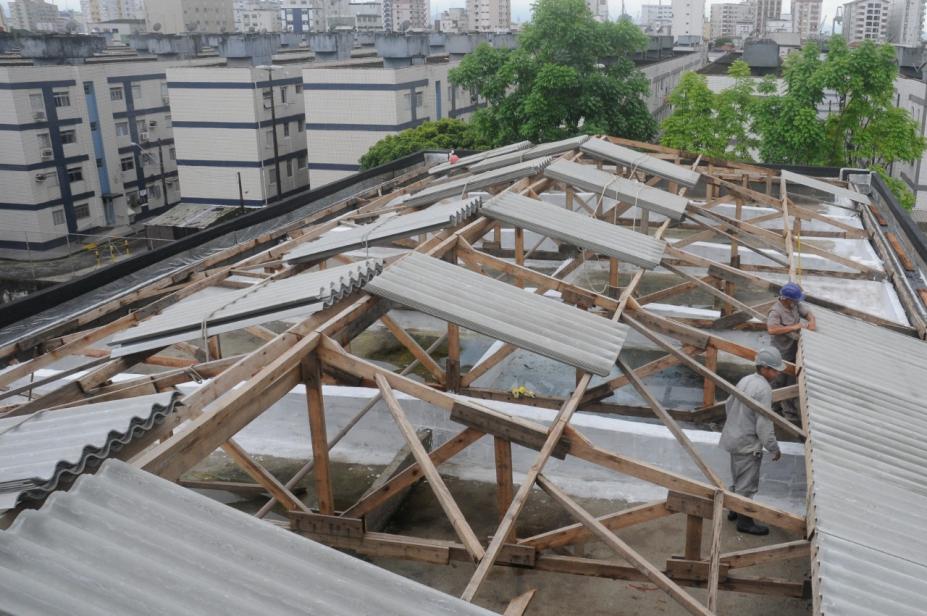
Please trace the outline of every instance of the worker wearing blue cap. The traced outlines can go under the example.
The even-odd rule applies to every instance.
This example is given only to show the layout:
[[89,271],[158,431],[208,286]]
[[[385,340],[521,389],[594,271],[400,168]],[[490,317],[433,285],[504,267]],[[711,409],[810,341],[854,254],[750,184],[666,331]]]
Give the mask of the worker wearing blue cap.
[[[771,307],[767,319],[767,332],[770,336],[770,342],[780,353],[785,361],[794,362],[796,358],[799,333],[803,327],[812,331],[816,330],[816,321],[813,313],[804,301],[803,289],[796,283],[790,281],[781,288],[778,301]],[[793,399],[781,402],[781,413],[789,420],[797,422],[799,418],[798,408]],[[773,384],[774,389],[796,383],[794,376],[783,373]]]

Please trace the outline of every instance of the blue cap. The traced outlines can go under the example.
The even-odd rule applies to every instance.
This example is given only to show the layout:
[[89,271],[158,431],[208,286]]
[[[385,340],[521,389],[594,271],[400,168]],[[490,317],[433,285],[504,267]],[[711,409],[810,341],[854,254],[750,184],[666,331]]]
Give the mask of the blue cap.
[[797,283],[789,282],[782,287],[779,294],[780,298],[789,299],[795,301],[802,301],[805,297],[801,287]]

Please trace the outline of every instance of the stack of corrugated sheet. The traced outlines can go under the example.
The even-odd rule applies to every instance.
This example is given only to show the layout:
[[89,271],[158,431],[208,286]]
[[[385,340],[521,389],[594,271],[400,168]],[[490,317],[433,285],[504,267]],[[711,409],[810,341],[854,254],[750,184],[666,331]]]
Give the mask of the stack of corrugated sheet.
[[398,216],[386,215],[371,223],[354,227],[339,227],[312,241],[297,246],[284,259],[289,263],[297,263],[319,259],[347,251],[366,247],[387,244],[395,240],[443,228],[456,226],[469,219],[479,210],[481,201],[479,197],[437,204],[422,210]]
[[476,163],[470,166],[469,170],[474,173],[478,173],[502,167],[526,160],[530,160],[544,156],[552,156],[573,150],[580,147],[589,138],[587,134],[559,141],[541,144],[524,150],[492,157]]
[[602,376],[607,376],[613,367],[627,334],[627,326],[602,317],[419,253],[411,253],[384,270],[383,274],[370,282],[365,290],[411,308],[456,324],[460,326]]
[[[0,509],[9,509],[23,502],[31,504],[40,501],[53,491],[68,484],[74,477],[97,468],[101,462],[142,436],[174,410],[174,393],[157,394],[49,411],[41,411],[29,416],[0,419]],[[0,610],[7,607],[0,598]]]
[[815,307],[819,331],[803,330],[801,338],[802,370],[801,375],[808,420],[808,448],[811,489],[811,520],[814,526],[812,562],[815,612],[821,614],[902,616],[926,613],[927,607],[927,441],[927,343],[851,318]]
[[592,192],[597,195],[621,201],[625,203],[664,215],[674,220],[679,220],[683,217],[688,200],[681,196],[649,186],[640,182],[632,181],[594,167],[560,159],[548,166],[544,171],[545,177],[564,182],[582,190]]
[[615,144],[601,138],[594,138],[583,144],[580,150],[585,154],[597,159],[606,161],[642,171],[650,175],[654,175],[693,189],[700,179],[701,174],[687,167],[682,166],[660,159],[648,154]]
[[484,151],[468,156],[460,158],[456,163],[447,162],[438,164],[429,169],[429,174],[440,174],[458,169],[462,169],[488,158],[494,157],[529,148],[533,145],[530,141],[522,141],[493,149]]
[[218,294],[202,293],[177,302],[156,315],[114,336],[110,344],[114,346],[113,356],[120,356],[148,349],[163,347],[177,342],[235,330],[262,323],[300,316],[306,316],[331,305],[362,287],[382,270],[383,262],[377,259],[367,259],[359,262],[301,274],[287,278],[258,283],[249,288]]
[[605,256],[614,257],[650,269],[659,265],[665,248],[665,242],[558,206],[513,193],[504,193],[491,199],[483,209],[483,214],[491,218],[593,251]]
[[189,490],[115,460],[108,461],[96,475],[81,477],[69,492],[53,494],[41,509],[26,511],[0,537],[0,611],[21,616],[59,614],[73,616],[164,614],[226,615],[233,614],[344,616],[492,616],[491,612],[289,532]]
[[532,176],[542,172],[551,161],[549,156],[522,162],[474,175],[469,175],[439,184],[432,185],[414,194],[403,203],[408,206],[414,206],[429,205],[447,197],[461,196],[466,193],[480,190],[498,184],[514,182],[519,179]]

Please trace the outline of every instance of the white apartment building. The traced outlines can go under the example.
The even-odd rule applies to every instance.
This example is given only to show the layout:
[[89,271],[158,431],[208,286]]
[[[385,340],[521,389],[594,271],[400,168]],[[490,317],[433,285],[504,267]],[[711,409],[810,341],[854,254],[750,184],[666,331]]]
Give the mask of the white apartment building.
[[6,16],[5,18],[4,10],[2,6],[0,6],[0,31],[7,31],[8,27],[6,21]]
[[705,0],[672,0],[672,11],[673,17],[671,33],[678,42],[681,38],[685,40],[697,39],[701,40],[704,34],[705,12]]
[[426,63],[400,68],[371,67],[369,62],[350,61],[303,68],[303,85],[307,115],[306,130],[309,154],[309,180],[313,188],[338,180],[359,170],[358,160],[380,139],[426,121],[444,118],[467,118],[481,105],[469,92],[452,86],[447,79],[448,71],[457,64],[433,58]]
[[779,19],[767,19],[766,26],[766,34],[789,33],[793,32],[793,21],[790,15],[784,15]]
[[465,8],[457,7],[453,7],[441,12],[439,19],[439,31],[446,33],[461,33],[466,32],[469,26],[468,15]]
[[234,14],[235,31],[247,33],[278,32],[282,31],[282,23],[280,17],[281,8],[279,3],[271,0],[234,0]]
[[355,29],[358,31],[381,31],[384,29],[383,24],[383,13],[382,2],[376,1],[368,1],[366,2],[352,2],[349,6],[352,15],[354,19]]
[[[899,76],[895,81],[894,88],[896,106],[909,111],[916,122],[921,136],[927,136],[927,83],[921,79],[916,79],[903,76]],[[927,210],[927,154],[920,159],[909,163],[899,161],[892,164],[890,169],[892,176],[902,179],[915,194],[915,208],[921,210]]]
[[[168,70],[168,86],[180,183],[184,192],[180,198],[184,204],[262,206],[274,203],[308,186],[306,139],[304,129],[306,120],[300,67],[284,67],[271,70],[249,67],[225,68],[173,68]],[[340,108],[341,118],[345,117],[346,109]]]
[[310,32],[312,23],[312,12],[313,0],[281,0],[280,17],[283,31],[288,32]]
[[640,24],[645,30],[656,31],[663,29],[669,29],[672,25],[672,4],[643,4],[641,7],[641,15]]
[[674,57],[642,66],[640,70],[648,80],[650,87],[645,101],[649,110],[659,122],[666,118],[672,111],[669,101],[669,96],[679,83],[685,73],[699,70],[708,64],[707,48],[703,46],[694,52],[679,54]]
[[[712,39],[725,38],[735,38],[739,36],[738,32],[742,32],[745,24],[748,28],[748,34],[752,29],[754,18],[754,5],[747,2],[740,3],[720,3],[711,5],[710,13],[711,35]],[[738,30],[738,25],[742,26]]]
[[[595,19],[603,22],[608,20],[608,4],[607,0],[586,0],[587,6]],[[508,26],[505,30],[509,30]]]
[[921,43],[925,9],[925,0],[892,0],[889,11],[888,42],[908,47],[919,47]]
[[889,0],[854,0],[856,1],[844,4],[843,35],[849,43],[860,42],[864,40],[872,40],[876,42],[885,42],[887,38],[890,6]]
[[13,28],[38,32],[44,31],[49,32],[57,31],[59,24],[59,8],[55,4],[41,0],[14,0],[9,3],[10,17],[10,26]]
[[468,29],[472,32],[501,32],[510,30],[511,18],[511,0],[467,0]]
[[[384,27],[387,31],[398,32],[404,32],[410,29],[430,29],[430,0],[383,0],[383,11]],[[506,2],[509,0],[498,0]]]
[[215,33],[235,31],[233,0],[145,0],[145,15],[147,31],[165,34],[181,34],[187,32],[202,32]]
[[[79,235],[96,228],[123,226],[163,210],[180,201],[165,73],[167,66],[178,64],[153,61],[118,61],[72,65],[0,67],[0,187],[0,255],[16,256],[26,250],[52,250],[82,239]],[[186,64],[217,64],[215,59],[180,62]]]
[[765,35],[768,31],[767,20],[776,20],[780,19],[782,11],[782,0],[754,0],[755,5],[754,20],[754,34],[760,36]]
[[125,19],[136,20],[145,18],[145,11],[144,0],[81,0],[81,12],[86,23],[91,24]]
[[819,31],[822,19],[822,0],[792,0],[792,31],[797,32],[800,36],[801,41],[804,41],[813,35],[816,35]]

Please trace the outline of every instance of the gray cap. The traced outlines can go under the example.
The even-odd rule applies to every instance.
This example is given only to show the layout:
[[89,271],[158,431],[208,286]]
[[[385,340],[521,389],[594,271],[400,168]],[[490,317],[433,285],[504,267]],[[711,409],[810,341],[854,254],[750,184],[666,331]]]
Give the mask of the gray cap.
[[757,353],[755,360],[755,366],[764,366],[772,368],[778,371],[783,371],[786,367],[785,363],[782,358],[780,352],[775,347],[762,347]]

